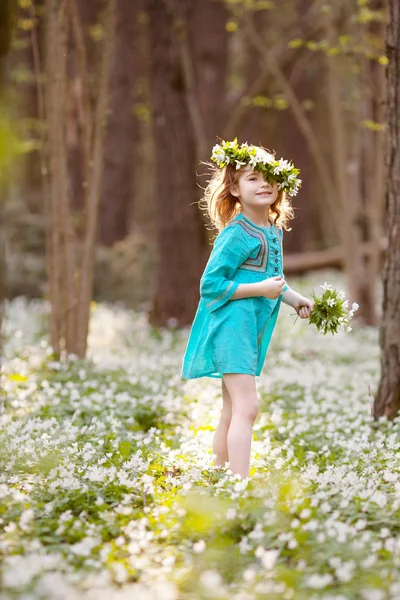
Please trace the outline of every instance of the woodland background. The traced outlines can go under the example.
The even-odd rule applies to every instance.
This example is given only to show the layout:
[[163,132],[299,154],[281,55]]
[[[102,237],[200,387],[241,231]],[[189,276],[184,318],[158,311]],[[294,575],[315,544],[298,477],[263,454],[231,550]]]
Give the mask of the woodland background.
[[[400,430],[400,174],[400,1],[320,0],[1,0],[0,5],[0,537],[2,599],[52,600],[176,600],[180,599],[397,600],[400,596]],[[199,294],[199,280],[215,235],[197,205],[207,177],[205,164],[217,137],[264,144],[300,167],[304,186],[294,200],[293,230],[285,233],[285,276],[305,296],[326,279],[360,305],[354,330],[323,337],[284,304],[266,366],[257,382],[261,414],[254,428],[251,479],[244,481],[212,464],[212,437],[220,415],[221,395],[218,380],[181,378],[182,359]]]
[[5,296],[50,297],[53,305],[52,344],[65,335],[67,348],[84,356],[91,296],[97,300],[122,301],[133,308],[145,307],[153,325],[190,325],[198,302],[198,284],[215,236],[197,205],[207,179],[205,162],[218,138],[260,143],[299,166],[304,186],[293,202],[296,216],[292,231],[285,236],[285,276],[324,266],[343,268],[347,278],[351,300],[360,303],[359,321],[377,325],[376,287],[381,273],[385,209],[384,171],[385,41],[387,14],[383,0],[283,0],[279,3],[265,0],[53,0],[9,0],[10,10],[2,21],[2,96],[19,145],[2,205],[3,241],[6,259]]

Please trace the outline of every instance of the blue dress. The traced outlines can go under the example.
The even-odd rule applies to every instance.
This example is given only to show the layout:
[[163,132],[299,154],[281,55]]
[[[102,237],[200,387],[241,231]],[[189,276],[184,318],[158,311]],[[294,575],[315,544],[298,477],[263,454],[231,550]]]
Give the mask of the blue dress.
[[[183,360],[182,371],[182,379],[192,379],[205,376],[219,378],[225,373],[242,373],[260,376],[268,347],[276,324],[282,298],[282,294],[276,299],[269,299],[262,296],[231,300],[240,283],[252,283],[278,275],[283,276],[282,243],[282,229],[274,225],[269,228],[257,226],[240,212],[218,235],[200,281],[200,300],[192,326]],[[283,292],[289,287],[285,285]]]

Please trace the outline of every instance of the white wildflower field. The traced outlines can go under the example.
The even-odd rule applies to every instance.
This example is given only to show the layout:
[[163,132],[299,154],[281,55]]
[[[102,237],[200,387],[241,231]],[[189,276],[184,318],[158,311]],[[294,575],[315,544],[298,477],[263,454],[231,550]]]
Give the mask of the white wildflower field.
[[[293,310],[283,305],[261,378],[257,378],[261,411],[254,427],[251,478],[241,481],[227,469],[213,467],[211,444],[221,405],[220,380],[205,378],[183,382],[179,373],[189,330],[157,330],[148,326],[146,316],[117,306],[94,305],[87,361],[54,362],[46,335],[47,304],[17,298],[7,306],[2,382],[2,411],[0,415],[0,515],[1,599],[185,600],[218,598],[224,600],[383,600],[400,598],[400,542],[399,421],[373,423],[370,408],[378,384],[380,355],[377,329],[354,327],[350,333],[342,331],[335,336],[319,334],[306,320],[296,319]],[[288,283],[306,295],[328,276]]]

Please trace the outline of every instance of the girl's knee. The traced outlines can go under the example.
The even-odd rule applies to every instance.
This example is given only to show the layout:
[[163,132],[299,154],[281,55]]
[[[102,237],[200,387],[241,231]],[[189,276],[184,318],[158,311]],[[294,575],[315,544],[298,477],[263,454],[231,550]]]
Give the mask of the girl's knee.
[[254,376],[242,374],[226,375],[225,380],[226,386],[229,391],[232,402],[232,413],[238,415],[247,420],[253,422],[256,420],[259,410],[257,394]]
[[253,400],[247,399],[245,401],[236,403],[233,407],[233,414],[239,416],[243,419],[250,422],[254,423],[258,415],[259,410],[259,406],[256,399]]

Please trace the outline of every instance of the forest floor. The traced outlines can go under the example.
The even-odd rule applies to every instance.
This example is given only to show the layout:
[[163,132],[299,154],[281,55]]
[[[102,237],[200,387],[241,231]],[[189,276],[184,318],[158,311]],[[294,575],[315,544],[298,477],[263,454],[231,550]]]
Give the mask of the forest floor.
[[[257,381],[261,410],[255,426],[251,478],[242,482],[228,471],[212,467],[211,441],[221,405],[220,381],[207,378],[182,382],[180,372],[188,331],[156,330],[148,327],[145,316],[117,306],[94,306],[89,361],[53,362],[44,334],[47,308],[43,303],[17,299],[8,305],[6,328],[7,339],[3,369],[4,407],[0,417],[0,549],[2,580],[0,599],[177,600],[218,598],[224,600],[383,600],[400,598],[400,421],[372,423],[371,405],[379,376],[378,330],[366,328],[324,337],[304,320],[294,318],[292,309],[283,305],[262,375]],[[341,278],[330,272],[288,283],[306,295],[326,280],[340,289]]]

